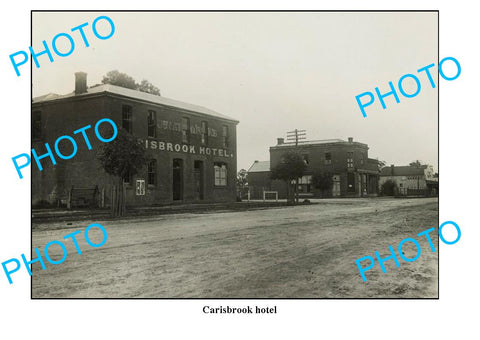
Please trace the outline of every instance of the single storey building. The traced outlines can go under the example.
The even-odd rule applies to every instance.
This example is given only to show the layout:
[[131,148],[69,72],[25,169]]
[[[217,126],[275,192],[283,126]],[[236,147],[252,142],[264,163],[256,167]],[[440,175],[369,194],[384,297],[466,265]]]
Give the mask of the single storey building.
[[438,195],[438,178],[435,176],[433,166],[429,165],[425,165],[415,166],[411,165],[405,166],[397,166],[393,165],[382,168],[380,175],[380,187],[389,180],[392,180],[396,186],[396,194],[404,196],[434,196]]

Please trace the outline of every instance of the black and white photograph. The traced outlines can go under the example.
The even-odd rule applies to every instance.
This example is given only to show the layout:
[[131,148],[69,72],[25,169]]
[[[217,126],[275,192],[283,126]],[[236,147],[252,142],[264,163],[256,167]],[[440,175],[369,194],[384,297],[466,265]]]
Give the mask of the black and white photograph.
[[478,140],[477,108],[480,51],[476,43],[480,24],[475,4],[465,1],[408,0],[387,2],[378,0],[298,1],[139,0],[135,2],[29,0],[0,4],[2,123],[0,158],[1,187],[0,284],[2,339],[206,339],[210,340],[289,339],[466,339],[475,338],[477,317],[470,307],[478,305],[477,243],[479,239],[475,184]]
[[[20,156],[16,165],[19,175],[31,172],[32,254],[32,269],[31,298],[87,298],[316,299],[439,298],[439,234],[427,232],[439,226],[439,152],[438,117],[439,15],[433,11],[229,11],[116,11],[110,12],[32,11],[32,53],[31,162],[27,168]],[[445,59],[444,72],[455,63]]]

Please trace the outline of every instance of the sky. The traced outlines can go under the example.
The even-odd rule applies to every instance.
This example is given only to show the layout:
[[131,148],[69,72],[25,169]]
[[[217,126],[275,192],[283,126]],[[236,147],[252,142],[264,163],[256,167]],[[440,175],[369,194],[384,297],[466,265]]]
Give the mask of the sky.
[[[76,45],[72,55],[63,58],[55,55],[52,64],[45,55],[39,57],[40,68],[33,67],[32,85],[34,97],[50,93],[66,94],[74,90],[74,72],[86,71],[88,86],[97,85],[108,71],[115,70],[129,74],[139,82],[146,79],[161,89],[162,96],[206,107],[239,120],[237,128],[237,169],[248,169],[255,160],[269,160],[269,147],[275,145],[278,137],[286,137],[286,131],[305,128],[308,140],[315,140],[352,137],[356,141],[369,144],[369,158],[377,158],[389,164],[405,165],[417,159],[438,169],[438,24],[436,12],[142,12],[34,12],[32,26],[32,48],[40,52],[43,39],[50,45],[54,36],[86,22],[85,34],[91,46],[85,47],[78,33],[71,33]],[[366,109],[367,117],[363,117],[355,98],[359,94],[379,88],[381,93],[388,93],[391,80],[399,94],[400,104],[391,96],[385,98],[387,109],[382,109],[378,98]],[[96,39],[91,29],[92,22],[100,15],[108,15],[115,24],[115,34],[107,40]],[[413,99],[402,96],[398,90],[398,81],[404,74],[415,74],[421,82],[421,91]],[[436,87],[432,88],[425,74],[416,70],[433,63],[432,74]],[[410,79],[403,83],[406,92],[415,93],[415,83]],[[98,30],[102,35],[110,32],[105,22],[99,21]],[[60,38],[57,45],[60,51],[69,50]]]

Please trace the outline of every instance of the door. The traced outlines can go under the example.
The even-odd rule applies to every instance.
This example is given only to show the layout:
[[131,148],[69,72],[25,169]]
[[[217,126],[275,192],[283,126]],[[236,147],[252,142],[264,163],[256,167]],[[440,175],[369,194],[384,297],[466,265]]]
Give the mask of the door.
[[173,162],[173,181],[172,186],[173,196],[173,200],[182,200],[183,198],[183,160],[179,159],[174,159]]
[[332,196],[335,197],[340,197],[341,193],[340,184],[340,175],[335,175],[334,174],[333,179]]
[[203,200],[204,198],[204,185],[203,166],[203,162],[201,161],[195,161],[194,164],[194,174],[195,194],[195,200]]

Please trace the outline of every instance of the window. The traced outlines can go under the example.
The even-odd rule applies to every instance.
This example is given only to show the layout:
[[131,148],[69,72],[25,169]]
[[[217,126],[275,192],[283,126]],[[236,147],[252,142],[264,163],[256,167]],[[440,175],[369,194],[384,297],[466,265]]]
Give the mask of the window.
[[127,105],[123,105],[122,108],[122,128],[124,128],[127,132],[132,133],[132,107]]
[[227,168],[225,163],[214,163],[215,182],[215,186],[226,186],[227,184]]
[[331,158],[331,154],[332,153],[329,152],[325,153],[325,162],[326,166],[327,164],[331,164],[332,162]]
[[223,127],[222,125],[222,130],[223,146],[224,148],[228,148],[229,144],[228,137],[228,126],[224,125]]
[[304,163],[307,165],[309,164],[309,155],[307,154],[303,154],[305,155],[302,155]]
[[207,145],[208,143],[208,126],[207,122],[203,121],[202,120],[201,127],[201,142],[203,145]]
[[123,183],[128,184],[130,184],[130,172],[127,170],[123,177]]
[[311,191],[312,175],[306,175],[298,179],[299,188],[299,192],[302,193],[310,193]]
[[157,121],[156,116],[156,112],[154,111],[149,110],[148,113],[147,117],[148,133],[148,137],[156,138],[156,127]]
[[363,165],[364,163],[364,156],[362,153],[360,156],[360,164]]
[[40,139],[41,137],[41,111],[35,111],[33,112],[32,121],[32,139]]
[[353,152],[347,152],[347,168],[352,168],[354,167],[353,158]]
[[182,142],[188,144],[190,139],[190,122],[188,118],[182,118]]
[[157,163],[155,159],[148,161],[147,170],[148,174],[147,175],[147,184],[150,185],[156,185],[156,179],[157,167]]

